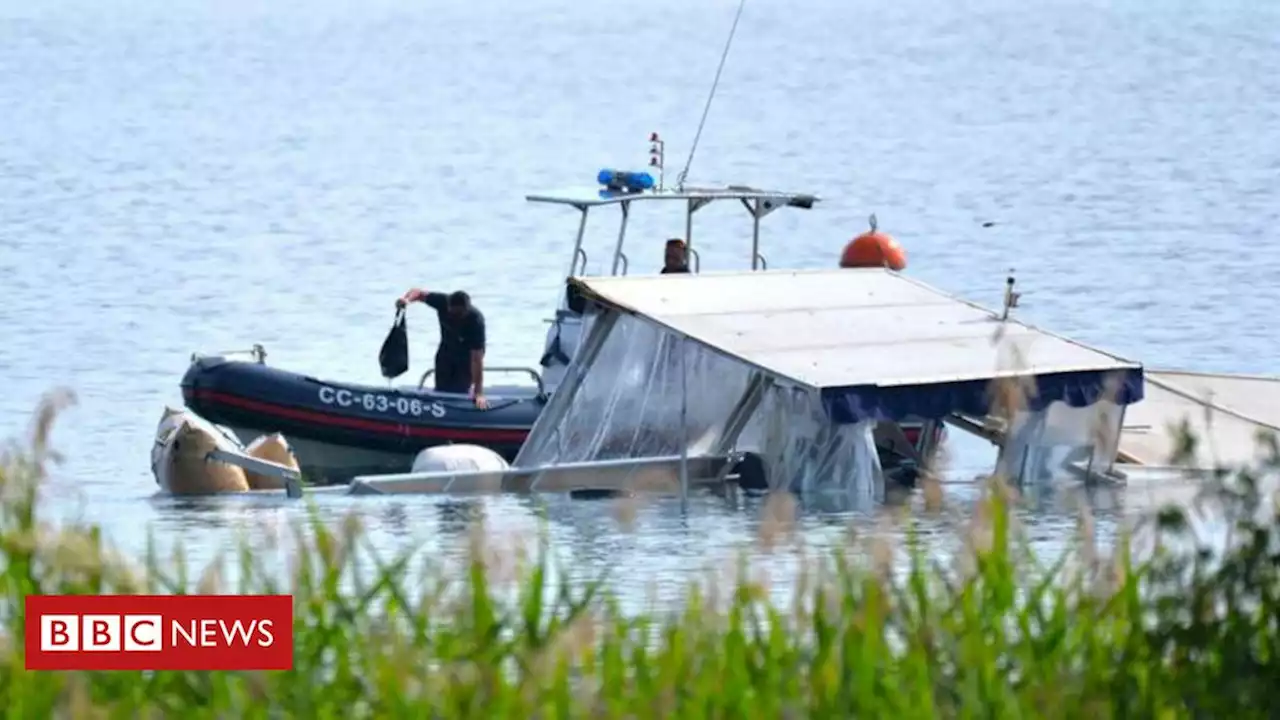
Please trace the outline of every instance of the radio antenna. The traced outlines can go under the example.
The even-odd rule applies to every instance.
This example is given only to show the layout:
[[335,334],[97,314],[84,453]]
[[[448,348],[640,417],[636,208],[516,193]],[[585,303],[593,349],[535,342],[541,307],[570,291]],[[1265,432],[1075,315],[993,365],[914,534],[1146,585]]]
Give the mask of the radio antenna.
[[710,91],[685,165],[678,177],[678,190],[683,191],[686,180],[713,100],[715,95],[722,72],[741,16],[747,0],[740,0]]

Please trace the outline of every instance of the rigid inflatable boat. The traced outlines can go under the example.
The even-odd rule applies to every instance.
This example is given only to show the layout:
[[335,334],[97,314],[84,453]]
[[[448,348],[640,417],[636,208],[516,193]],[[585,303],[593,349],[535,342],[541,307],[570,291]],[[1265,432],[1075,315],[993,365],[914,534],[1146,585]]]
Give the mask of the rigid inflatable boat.
[[491,385],[486,392],[490,407],[479,410],[468,396],[410,386],[386,387],[331,381],[268,366],[260,353],[256,359],[247,361],[218,356],[196,356],[180,382],[186,407],[211,422],[228,428],[245,444],[266,433],[280,433],[288,437],[309,483],[345,483],[356,475],[407,471],[422,449],[447,444],[471,444],[491,449],[510,463],[515,457],[547,399],[540,386]]

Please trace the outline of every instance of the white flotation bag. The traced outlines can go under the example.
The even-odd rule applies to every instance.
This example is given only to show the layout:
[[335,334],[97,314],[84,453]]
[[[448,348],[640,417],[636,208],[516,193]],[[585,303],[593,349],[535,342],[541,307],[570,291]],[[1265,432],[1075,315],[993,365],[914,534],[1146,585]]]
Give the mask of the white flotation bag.
[[239,467],[222,462],[206,460],[212,450],[243,454],[243,449],[236,439],[206,420],[185,409],[166,407],[158,424],[155,443],[151,453],[152,470],[157,483],[163,491],[176,495],[203,495],[230,492],[244,492],[250,488],[244,471]]
[[464,444],[432,446],[419,452],[415,458],[412,467],[412,472],[506,472],[510,466],[503,457],[494,451],[480,446]]

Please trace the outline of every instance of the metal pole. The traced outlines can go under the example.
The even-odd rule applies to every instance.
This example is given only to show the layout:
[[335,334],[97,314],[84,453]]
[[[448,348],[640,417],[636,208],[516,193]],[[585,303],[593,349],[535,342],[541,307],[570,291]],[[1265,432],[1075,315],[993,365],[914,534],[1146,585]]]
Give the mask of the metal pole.
[[693,215],[695,211],[695,200],[690,198],[687,202],[686,213],[686,225],[685,238],[686,244],[690,247],[692,247],[692,237]]
[[[517,468],[525,462],[534,445],[533,440],[542,440],[542,433],[547,432],[558,441],[562,441],[559,431],[561,422],[570,409],[573,397],[602,349],[618,318],[617,311],[606,310],[595,320],[590,332],[571,361],[565,376],[559,386],[551,393],[550,398],[536,420],[512,465]],[[548,431],[541,430],[544,426],[552,428]]]
[[752,270],[758,270],[760,230],[760,222],[761,202],[758,198],[754,200],[752,210],[753,221],[752,240]]
[[765,397],[765,390],[770,380],[761,371],[754,371],[739,400],[729,414],[725,427],[714,448],[714,454],[725,454],[735,447],[742,432],[745,428]]
[[687,378],[686,367],[687,341],[682,335],[679,340],[680,360],[681,388],[680,422],[680,436],[681,440],[679,474],[680,478],[682,511],[687,511],[688,491],[688,452],[687,397]]
[[629,216],[629,212],[630,200],[625,200],[620,203],[622,218],[615,248],[615,254],[613,260],[611,274],[615,276],[618,274],[618,268],[623,256],[622,250],[625,238]]
[[574,276],[577,269],[577,264],[580,254],[583,259],[581,273],[586,275],[586,258],[585,253],[582,249],[587,221],[588,213],[588,208],[584,206],[580,208],[581,217],[579,227],[577,231],[573,256],[571,261],[570,276]]
[[1112,472],[1117,458],[1122,449],[1124,421],[1127,411],[1127,405],[1119,405],[1120,416],[1116,433],[1114,452],[1110,453],[1107,462],[1105,472]]

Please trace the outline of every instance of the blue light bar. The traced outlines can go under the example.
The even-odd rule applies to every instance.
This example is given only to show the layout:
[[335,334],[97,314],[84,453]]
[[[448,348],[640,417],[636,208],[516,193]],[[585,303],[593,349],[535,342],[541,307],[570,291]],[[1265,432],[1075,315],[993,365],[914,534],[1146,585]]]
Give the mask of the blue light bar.
[[610,169],[602,169],[597,176],[598,183],[605,186],[609,191],[640,192],[652,189],[656,183],[653,178],[648,172],[639,172],[621,171]]

